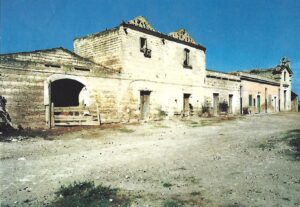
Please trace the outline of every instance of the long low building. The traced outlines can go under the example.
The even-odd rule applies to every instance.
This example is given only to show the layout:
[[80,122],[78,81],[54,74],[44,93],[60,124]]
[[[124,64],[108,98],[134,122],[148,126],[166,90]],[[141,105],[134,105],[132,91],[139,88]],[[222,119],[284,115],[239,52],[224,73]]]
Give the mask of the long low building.
[[7,100],[6,110],[10,115],[12,123],[23,127],[42,128],[63,125],[97,125],[103,123],[131,122],[162,119],[177,116],[198,116],[205,115],[263,113],[297,110],[298,106],[297,95],[291,91],[292,87],[292,72],[288,58],[282,58],[279,64],[273,68],[225,73],[206,69],[206,48],[198,43],[183,28],[168,34],[157,32],[143,17],[139,16],[114,28],[80,38],[74,38],[74,52],[68,50],[61,47],[50,49],[0,55],[0,95]]

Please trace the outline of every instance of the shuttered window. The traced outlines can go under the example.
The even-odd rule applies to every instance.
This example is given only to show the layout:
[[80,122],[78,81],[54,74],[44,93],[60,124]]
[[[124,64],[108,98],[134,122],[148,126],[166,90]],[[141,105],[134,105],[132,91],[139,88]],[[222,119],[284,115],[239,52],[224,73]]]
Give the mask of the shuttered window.
[[249,106],[252,106],[252,95],[249,95]]

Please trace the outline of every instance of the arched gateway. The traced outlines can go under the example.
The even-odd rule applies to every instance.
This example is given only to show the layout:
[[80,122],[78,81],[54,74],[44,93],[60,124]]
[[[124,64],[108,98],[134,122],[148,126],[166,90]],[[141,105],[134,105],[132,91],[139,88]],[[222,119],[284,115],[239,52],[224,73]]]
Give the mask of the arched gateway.
[[76,77],[65,75],[58,75],[49,77],[45,83],[45,100],[44,100],[46,108],[46,119],[47,123],[50,128],[54,126],[89,125],[100,125],[100,117],[98,107],[97,105],[90,106],[89,96],[89,92],[84,82]]
[[51,100],[54,105],[54,107],[68,107],[79,106],[80,102],[79,97],[81,92],[85,86],[80,82],[75,80],[69,79],[62,79],[51,82]]

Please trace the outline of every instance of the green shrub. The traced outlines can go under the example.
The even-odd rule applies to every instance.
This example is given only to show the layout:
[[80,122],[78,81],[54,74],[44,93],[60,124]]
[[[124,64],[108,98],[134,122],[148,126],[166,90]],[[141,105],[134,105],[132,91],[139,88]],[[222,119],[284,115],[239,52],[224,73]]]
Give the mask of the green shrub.
[[94,182],[75,182],[67,186],[63,186],[55,193],[56,195],[55,199],[48,207],[66,207],[64,206],[73,207],[92,207],[97,206],[102,207],[106,207],[123,206],[121,207],[129,206],[130,201],[127,197],[117,194],[118,190],[110,187],[106,187],[101,185],[95,186]]
[[201,192],[195,191],[194,191],[190,194],[193,196],[201,195]]
[[208,113],[209,115],[210,111],[210,103],[207,101],[206,100],[202,106],[202,113]]
[[182,207],[183,205],[177,201],[175,200],[169,199],[165,201],[164,200],[163,206],[166,207]]
[[219,108],[221,112],[228,112],[228,107],[229,109],[228,103],[224,100],[223,102],[219,103]]
[[163,183],[163,187],[171,187],[173,185],[170,183]]

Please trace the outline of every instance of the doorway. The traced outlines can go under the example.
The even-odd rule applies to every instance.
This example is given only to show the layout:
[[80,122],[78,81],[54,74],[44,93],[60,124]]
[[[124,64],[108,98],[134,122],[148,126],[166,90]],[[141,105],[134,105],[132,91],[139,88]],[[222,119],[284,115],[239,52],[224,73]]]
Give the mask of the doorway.
[[189,116],[191,111],[190,110],[190,101],[189,101],[191,94],[183,94],[183,116]]
[[76,80],[67,78],[55,80],[52,83],[50,80],[48,87],[49,100],[49,104],[46,109],[46,121],[49,128],[56,126],[65,126],[88,125],[100,125],[100,114],[99,109],[97,105],[92,108],[89,103],[89,97],[88,90],[84,84]]
[[233,105],[232,107],[233,100],[233,96],[231,93],[229,96],[229,104],[228,108],[229,106],[228,111],[230,114],[233,113]]
[[51,83],[51,101],[54,105],[54,107],[62,107],[79,106],[79,95],[84,86],[83,84],[75,80],[69,79],[61,79],[55,81]]
[[219,111],[219,94],[218,93],[214,93],[213,96],[213,109],[214,115],[218,115]]
[[147,120],[149,119],[150,105],[150,95],[151,91],[140,91],[140,106],[141,116],[141,120]]
[[286,92],[288,91],[284,90],[284,111],[286,111]]
[[257,105],[258,113],[262,112],[261,111],[261,99],[260,95],[257,95]]

